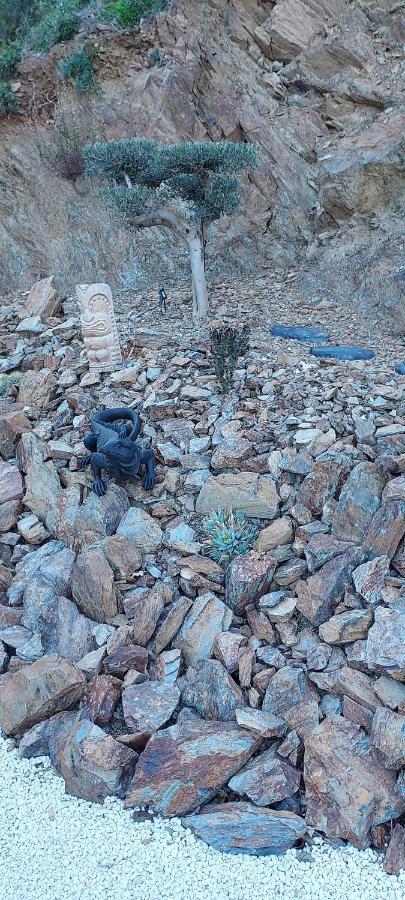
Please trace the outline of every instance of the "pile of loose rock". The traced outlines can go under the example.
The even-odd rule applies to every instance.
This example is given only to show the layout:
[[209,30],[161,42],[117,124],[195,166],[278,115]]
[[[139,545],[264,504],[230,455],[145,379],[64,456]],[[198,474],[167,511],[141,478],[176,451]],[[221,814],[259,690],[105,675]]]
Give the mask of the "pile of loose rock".
[[[111,793],[124,798],[127,807],[148,807],[164,816],[177,815],[210,845],[253,853],[278,852],[320,833],[365,847],[389,848],[388,865],[393,872],[404,866],[405,760],[405,437],[404,380],[385,362],[325,363],[276,340],[256,341],[235,375],[235,390],[226,398],[218,390],[207,336],[183,341],[172,327],[134,331],[125,366],[107,377],[88,373],[76,314],[61,316],[49,283],[40,301],[27,298],[24,317],[12,306],[2,311],[3,371],[22,370],[21,379],[0,402],[0,669],[0,728],[15,738],[24,757],[48,754],[70,793],[100,802]],[[146,495],[139,482],[111,484],[104,498],[92,494],[90,478],[77,467],[89,419],[96,409],[124,404],[139,410],[145,423],[142,441],[155,447],[158,462],[156,487]],[[241,510],[260,527],[253,550],[222,567],[207,555],[202,528],[202,516],[222,506]]]

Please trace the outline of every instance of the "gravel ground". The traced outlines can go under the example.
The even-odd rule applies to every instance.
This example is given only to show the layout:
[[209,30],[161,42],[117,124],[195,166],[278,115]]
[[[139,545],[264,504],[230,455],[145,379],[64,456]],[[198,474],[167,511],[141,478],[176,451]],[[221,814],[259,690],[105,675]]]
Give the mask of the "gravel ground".
[[112,798],[102,806],[65,796],[63,781],[51,770],[48,759],[22,760],[16,751],[9,752],[10,743],[0,740],[0,881],[2,894],[17,900],[151,900],[311,900],[403,900],[405,893],[405,871],[399,878],[385,875],[377,855],[369,850],[361,852],[351,848],[334,849],[320,842],[302,854],[291,851],[283,857],[253,858],[220,854],[199,841],[176,820],[133,823],[131,811],[123,811],[121,802]]

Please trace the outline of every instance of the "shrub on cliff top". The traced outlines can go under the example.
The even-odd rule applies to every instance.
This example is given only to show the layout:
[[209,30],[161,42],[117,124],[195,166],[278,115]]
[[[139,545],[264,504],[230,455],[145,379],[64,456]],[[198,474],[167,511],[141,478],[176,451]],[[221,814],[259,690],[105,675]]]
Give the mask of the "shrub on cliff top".
[[86,49],[80,48],[71,55],[60,60],[58,66],[58,71],[59,77],[63,80],[72,80],[78,93],[84,93],[95,89],[96,85],[93,64],[93,53]]
[[149,14],[160,11],[167,6],[167,0],[111,0],[103,7],[102,16],[108,21],[112,21],[122,28],[130,28],[138,24],[140,20]]
[[16,112],[19,107],[19,100],[13,92],[8,81],[0,81],[0,118],[10,113]]

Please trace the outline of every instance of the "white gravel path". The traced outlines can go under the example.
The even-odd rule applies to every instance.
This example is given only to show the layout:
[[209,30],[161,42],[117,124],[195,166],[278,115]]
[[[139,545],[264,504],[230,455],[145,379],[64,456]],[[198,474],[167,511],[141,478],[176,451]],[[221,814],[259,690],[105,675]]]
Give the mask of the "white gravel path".
[[377,856],[372,851],[334,850],[320,842],[310,852],[311,861],[297,859],[294,850],[283,857],[258,858],[221,854],[199,841],[176,820],[159,820],[138,824],[133,822],[130,811],[123,811],[121,802],[113,799],[101,806],[66,796],[63,781],[53,772],[47,759],[23,761],[16,751],[8,752],[9,743],[0,739],[0,894],[13,900],[162,900],[279,900],[392,900],[405,900],[405,872],[398,878],[385,875]]

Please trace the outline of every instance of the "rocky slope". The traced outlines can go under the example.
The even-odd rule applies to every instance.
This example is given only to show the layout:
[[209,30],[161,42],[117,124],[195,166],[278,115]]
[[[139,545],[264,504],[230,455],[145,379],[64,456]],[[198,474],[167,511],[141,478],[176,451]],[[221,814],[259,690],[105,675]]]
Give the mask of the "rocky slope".
[[[252,347],[236,372],[235,388],[227,398],[219,394],[205,332],[187,334],[181,294],[171,299],[168,317],[159,329],[150,327],[153,309],[132,320],[124,310],[118,319],[127,362],[110,376],[93,376],[86,367],[74,304],[65,303],[63,317],[45,306],[41,318],[22,318],[30,310],[30,299],[2,310],[3,368],[22,366],[20,386],[10,386],[0,408],[0,662],[0,728],[15,739],[25,757],[48,754],[70,793],[98,802],[111,794],[125,797],[126,807],[148,806],[165,816],[178,815],[201,837],[217,848],[250,853],[277,852],[322,834],[364,847],[389,848],[387,871],[404,868],[405,660],[405,413],[402,377],[393,372],[399,341],[387,341],[374,322],[375,359],[342,364],[312,357],[307,346],[270,338],[257,287],[239,299],[242,309],[252,307]],[[146,495],[138,481],[110,485],[104,499],[94,497],[88,475],[77,468],[89,419],[94,409],[127,403],[140,411],[144,420],[143,441],[154,445],[158,461],[156,487]],[[243,509],[259,530],[252,550],[222,566],[211,558],[204,540],[203,516],[220,505]],[[297,323],[338,328],[334,308],[326,303],[316,312],[300,308]],[[235,289],[222,283],[216,292],[223,318],[236,310]],[[287,281],[280,286],[283,318],[292,318],[293,292]],[[358,335],[360,314],[346,319],[344,336]],[[262,284],[263,308],[270,289]]]
[[[82,178],[73,187],[48,165],[41,150],[55,139],[54,118],[62,112],[69,124],[74,118],[83,137],[152,136],[165,142],[181,139],[227,139],[255,141],[260,149],[260,165],[243,189],[243,201],[238,217],[213,229],[209,246],[209,263],[212,273],[238,274],[259,269],[302,269],[304,294],[318,297],[327,293],[337,301],[355,298],[356,303],[385,316],[389,311],[393,328],[404,329],[401,218],[401,181],[404,123],[401,99],[403,25],[399,5],[393,0],[350,2],[343,0],[209,0],[178,0],[151,25],[131,34],[118,34],[91,24],[69,44],[57,46],[46,58],[28,58],[19,65],[17,75],[22,114],[2,122],[0,145],[2,276],[3,293],[28,285],[37,277],[56,271],[66,292],[77,282],[102,278],[132,288],[146,282],[177,280],[186,264],[168,238],[158,232],[132,238],[116,227]],[[56,61],[85,40],[94,47],[99,94],[80,99],[72,87],[62,90],[56,74]]]

